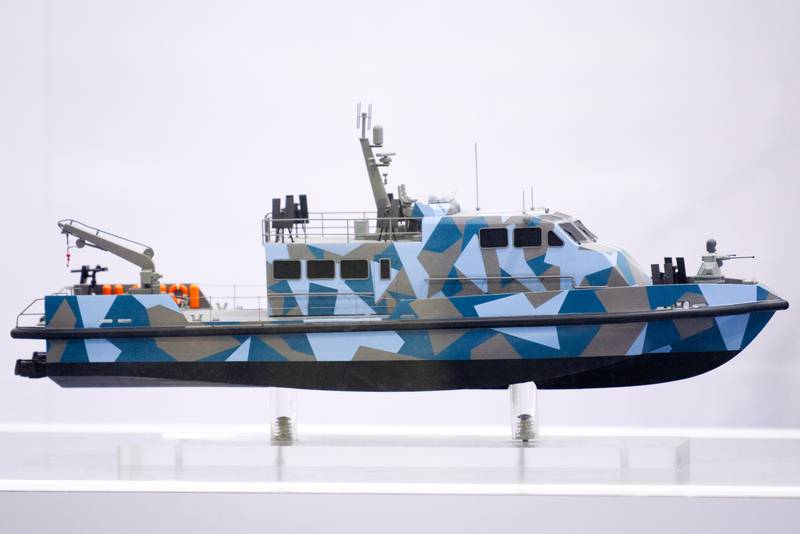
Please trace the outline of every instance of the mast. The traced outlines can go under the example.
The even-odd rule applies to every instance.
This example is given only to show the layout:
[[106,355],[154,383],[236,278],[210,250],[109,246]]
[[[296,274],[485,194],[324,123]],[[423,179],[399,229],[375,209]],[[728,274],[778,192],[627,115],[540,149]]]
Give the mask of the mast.
[[394,153],[384,154],[373,154],[373,148],[380,148],[383,144],[383,128],[377,124],[373,130],[373,143],[367,137],[367,131],[371,126],[371,117],[372,105],[368,105],[368,112],[361,112],[361,103],[357,106],[357,127],[361,127],[361,136],[359,140],[375,202],[378,218],[387,217],[389,213],[390,201],[383,182],[379,168],[388,166]]

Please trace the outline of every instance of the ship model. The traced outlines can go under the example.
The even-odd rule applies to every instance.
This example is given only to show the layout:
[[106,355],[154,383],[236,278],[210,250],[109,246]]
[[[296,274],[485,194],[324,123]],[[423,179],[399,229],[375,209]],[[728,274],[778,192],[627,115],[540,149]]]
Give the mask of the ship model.
[[78,284],[34,301],[19,315],[13,338],[45,340],[46,349],[16,363],[16,375],[33,378],[47,377],[64,387],[129,386],[256,386],[355,391],[398,391],[502,388],[533,381],[539,389],[594,388],[652,384],[695,376],[724,364],[748,346],[776,312],[789,304],[760,283],[723,276],[723,263],[737,256],[720,254],[710,239],[696,276],[688,275],[684,258],[670,258],[646,272],[622,249],[604,242],[573,216],[534,208],[498,213],[462,211],[452,198],[412,199],[401,184],[395,194],[386,192],[384,171],[395,154],[383,152],[383,128],[370,126],[371,114],[359,113],[359,140],[376,209],[357,213],[312,213],[306,195],[275,199],[261,226],[266,260],[266,287],[258,306],[227,305],[195,283],[161,280],[150,247],[68,219],[57,224],[76,247],[92,246],[132,262],[142,270],[136,284],[99,283],[96,276],[105,268],[82,266]]

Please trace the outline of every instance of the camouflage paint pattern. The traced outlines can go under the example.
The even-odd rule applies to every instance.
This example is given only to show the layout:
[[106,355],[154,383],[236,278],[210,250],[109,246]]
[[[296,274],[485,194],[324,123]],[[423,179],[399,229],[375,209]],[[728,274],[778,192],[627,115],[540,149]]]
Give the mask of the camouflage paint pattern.
[[[613,356],[677,352],[738,351],[748,345],[769,320],[773,312],[753,312],[737,315],[611,324],[397,331],[393,330],[346,333],[319,333],[272,335],[161,338],[125,338],[48,341],[47,362],[307,361],[517,359]],[[655,310],[672,307],[695,306],[713,307],[778,299],[763,286],[752,284],[683,284],[457,296],[399,301],[389,319],[418,319],[552,315]],[[168,295],[120,295],[116,296],[46,296],[46,327],[51,328],[92,328],[158,326],[178,326],[189,323]]]
[[[420,241],[355,241],[340,243],[265,243],[269,312],[283,321],[302,322],[309,316],[352,316],[352,320],[459,320],[465,318],[573,315],[624,312],[644,312],[644,318],[628,323],[481,328],[400,330],[188,337],[122,338],[48,341],[47,362],[366,361],[570,358],[597,356],[631,356],[656,353],[739,351],[748,345],[773,315],[768,311],[710,317],[646,321],[648,311],[688,307],[714,307],[779,299],[762,286],[745,283],[652,285],[649,278],[623,250],[591,240],[576,242],[561,225],[575,220],[561,213],[528,215],[447,215],[433,206],[416,203],[415,215],[422,218]],[[110,328],[189,325],[187,318],[168,295],[48,296],[45,303],[47,328]],[[364,280],[342,280],[338,266],[334,279],[310,281],[306,275],[306,260],[367,260],[369,274]],[[506,228],[509,246],[498,248],[481,248],[479,238],[481,228]],[[300,260],[302,268],[300,280],[275,280],[273,266],[275,260]],[[541,228],[541,246],[514,247],[513,228]],[[380,279],[380,260],[390,261],[389,279]],[[550,231],[563,243],[548,245]]]
[[[354,241],[347,243],[265,243],[270,316],[363,315],[392,313],[399,302],[440,297],[534,292],[583,287],[621,287],[650,284],[650,279],[622,249],[592,241],[575,243],[558,224],[575,220],[561,213],[524,216],[427,216],[422,219],[421,241]],[[368,260],[370,277],[364,280],[344,280],[338,277],[326,280],[309,280],[302,264],[301,278],[296,280],[276,280],[272,264],[276,260],[332,260],[337,262],[354,259]],[[482,228],[506,228],[509,246],[498,248],[481,248],[478,235]],[[533,247],[515,247],[513,241],[513,229],[520,227],[541,228],[542,245]],[[380,263],[383,258],[390,262],[390,275],[388,281],[380,278]],[[564,244],[559,246],[547,246],[548,232],[554,232]]]

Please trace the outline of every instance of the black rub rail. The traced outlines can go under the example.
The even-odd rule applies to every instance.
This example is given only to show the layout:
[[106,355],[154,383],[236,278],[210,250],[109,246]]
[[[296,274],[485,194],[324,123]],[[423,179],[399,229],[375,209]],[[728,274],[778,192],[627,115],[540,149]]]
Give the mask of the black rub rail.
[[697,308],[680,308],[630,312],[618,312],[500,317],[473,317],[449,319],[429,319],[369,320],[274,323],[252,323],[193,326],[165,326],[80,328],[18,327],[11,330],[11,337],[21,339],[69,340],[73,339],[186,337],[232,335],[274,335],[343,332],[390,331],[520,327],[613,324],[737,315],[750,312],[783,310],[789,307],[788,301],[779,298],[763,301]]

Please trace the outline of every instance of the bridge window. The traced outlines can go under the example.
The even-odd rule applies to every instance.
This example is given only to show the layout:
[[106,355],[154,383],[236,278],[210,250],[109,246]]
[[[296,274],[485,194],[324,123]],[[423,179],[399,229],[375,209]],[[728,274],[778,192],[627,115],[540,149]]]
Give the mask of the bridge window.
[[273,263],[273,278],[277,280],[294,279],[299,279],[301,275],[301,270],[300,261],[294,260],[275,260]]
[[548,245],[551,246],[563,246],[563,240],[558,236],[557,236],[552,230],[548,232]]
[[576,226],[571,223],[563,223],[559,225],[565,233],[567,233],[571,239],[577,243],[581,243],[585,242],[589,240]]
[[367,260],[342,260],[340,263],[340,267],[341,277],[344,279],[368,279],[368,264]]
[[335,276],[335,264],[333,260],[308,260],[306,264],[307,276],[310,279],[333,279]]
[[542,242],[541,228],[535,227],[514,228],[514,247],[536,247],[541,246]]
[[576,220],[574,224],[583,234],[593,241],[597,241],[597,236],[586,227],[580,220]]
[[484,228],[479,231],[480,246],[483,248],[499,248],[508,246],[508,232],[506,228]]

